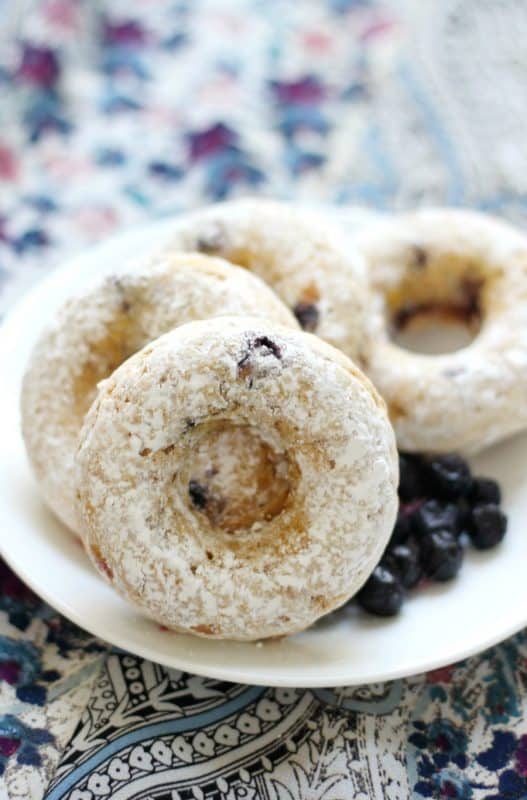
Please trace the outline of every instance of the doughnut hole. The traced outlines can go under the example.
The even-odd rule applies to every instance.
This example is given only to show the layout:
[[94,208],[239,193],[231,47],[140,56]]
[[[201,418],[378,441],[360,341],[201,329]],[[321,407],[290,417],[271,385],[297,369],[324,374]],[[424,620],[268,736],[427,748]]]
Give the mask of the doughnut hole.
[[192,443],[189,454],[181,472],[182,488],[187,494],[187,503],[193,512],[202,515],[213,529],[219,529],[229,534],[238,534],[254,530],[278,516],[290,503],[298,478],[298,471],[285,452],[281,452],[272,445],[253,427],[224,421],[199,426],[192,431]]
[[413,245],[406,257],[406,262],[398,283],[384,291],[385,313],[388,332],[393,342],[403,348],[414,352],[435,355],[454,352],[468,346],[476,337],[480,331],[485,310],[485,298],[492,284],[492,276],[486,266],[449,252],[433,253],[418,245]]

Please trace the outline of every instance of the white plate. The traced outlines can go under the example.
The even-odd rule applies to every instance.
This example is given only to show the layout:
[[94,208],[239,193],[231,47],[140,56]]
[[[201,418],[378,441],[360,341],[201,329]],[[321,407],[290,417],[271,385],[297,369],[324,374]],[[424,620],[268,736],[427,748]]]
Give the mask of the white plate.
[[18,402],[22,372],[33,341],[58,304],[97,271],[106,270],[164,237],[171,222],[158,222],[135,232],[117,237],[75,259],[40,283],[20,303],[6,321],[0,334],[0,373],[2,377],[0,405],[0,548],[6,561],[34,591],[75,623],[113,644],[164,665],[227,680],[256,684],[307,687],[369,683],[410,675],[456,661],[500,641],[527,624],[527,585],[525,581],[527,498],[527,437],[522,436],[496,447],[474,460],[475,471],[497,478],[502,484],[510,530],[502,546],[488,553],[470,552],[459,578],[448,585],[439,585],[414,593],[397,619],[379,620],[344,608],[301,635],[260,645],[206,640],[163,631],[142,617],[96,576],[79,544],[44,508],[29,470],[19,429]]

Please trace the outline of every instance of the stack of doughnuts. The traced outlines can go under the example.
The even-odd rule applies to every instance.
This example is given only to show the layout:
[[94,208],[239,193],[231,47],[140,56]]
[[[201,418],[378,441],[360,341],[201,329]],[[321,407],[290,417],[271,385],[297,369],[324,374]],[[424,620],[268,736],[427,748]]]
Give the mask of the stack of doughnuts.
[[[22,427],[29,459],[46,504],[82,541],[100,575],[142,612],[168,628],[205,637],[254,640],[299,632],[352,597],[369,577],[387,545],[397,512],[398,444],[402,449],[432,452],[464,449],[471,452],[527,426],[527,245],[523,237],[505,224],[476,213],[439,210],[386,219],[367,228],[353,242],[319,215],[276,202],[248,200],[218,205],[179,218],[168,242],[148,260],[105,276],[68,301],[36,343],[22,385]],[[471,346],[447,355],[425,356],[404,350],[392,341],[392,329],[411,315],[433,308],[451,308],[479,327]]]

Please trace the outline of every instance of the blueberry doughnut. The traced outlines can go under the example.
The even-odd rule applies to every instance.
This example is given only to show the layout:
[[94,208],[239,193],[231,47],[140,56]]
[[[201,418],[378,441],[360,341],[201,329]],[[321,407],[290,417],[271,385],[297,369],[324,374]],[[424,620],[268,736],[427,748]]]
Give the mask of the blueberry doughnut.
[[264,316],[282,324],[298,327],[294,317],[274,294],[258,278],[222,260],[197,254],[181,254],[157,259],[128,272],[100,279],[86,291],[66,302],[49,328],[43,332],[35,346],[24,377],[22,393],[22,429],[29,458],[44,499],[57,516],[76,533],[79,526],[74,509],[73,458],[82,421],[95,396],[98,382],[106,377],[127,358],[150,341],[174,327],[189,321],[222,315],[251,314]]
[[76,483],[85,545],[99,571],[124,596],[149,616],[169,628],[208,637],[250,640],[298,632],[348,599],[362,585],[381,556],[390,535],[396,515],[398,468],[394,436],[383,402],[366,377],[344,355],[312,335],[253,318],[224,318],[184,325],[156,340],[125,362],[103,384],[85,420],[76,457]]
[[368,318],[369,300],[363,260],[349,239],[345,239],[340,229],[314,212],[274,201],[245,199],[216,205],[184,216],[177,222],[168,247],[217,255],[248,269],[264,280],[294,313],[303,329],[318,335],[360,364],[365,326]]
[[[375,301],[369,353],[363,366],[386,401],[400,448],[405,450],[439,452],[459,451],[474,452],[527,427],[527,239],[512,227],[490,216],[466,210],[431,209],[398,216],[374,225],[358,237],[358,245],[366,257]],[[469,345],[453,352],[436,355],[419,354],[399,347],[391,340],[392,334],[418,315],[439,314],[465,321],[475,335]]]

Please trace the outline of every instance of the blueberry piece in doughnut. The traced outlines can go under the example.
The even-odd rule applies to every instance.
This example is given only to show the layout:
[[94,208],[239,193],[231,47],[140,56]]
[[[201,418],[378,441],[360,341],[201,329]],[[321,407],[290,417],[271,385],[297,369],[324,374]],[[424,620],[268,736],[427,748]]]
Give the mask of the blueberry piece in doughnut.
[[505,535],[507,528],[507,518],[503,511],[495,504],[490,503],[477,506],[473,509],[472,516],[472,525],[469,531],[472,543],[477,549],[483,550],[492,548],[501,542]]
[[457,454],[447,454],[426,460],[426,473],[431,495],[448,500],[456,500],[469,494],[472,483],[472,478],[470,468],[466,460]]
[[248,342],[246,351],[237,364],[238,375],[243,378],[250,374],[252,370],[251,363],[251,359],[255,350],[259,351],[265,356],[269,355],[280,361],[282,357],[281,348],[267,336],[260,336]]
[[357,593],[356,600],[359,606],[370,613],[380,616],[394,616],[400,611],[405,595],[403,586],[397,575],[389,567],[378,565],[374,570],[361,590]]
[[262,349],[272,355],[277,359],[280,360],[282,356],[281,348],[267,336],[260,336],[255,338],[251,345],[251,349]]
[[121,278],[115,276],[110,278],[110,282],[115,288],[121,296],[120,307],[121,312],[126,315],[131,311],[132,305],[127,289],[129,289]]
[[493,479],[482,477],[474,477],[469,495],[469,500],[473,505],[488,504],[494,504],[499,506],[501,502],[501,490],[499,484]]
[[206,486],[201,485],[198,481],[192,479],[189,481],[188,488],[189,494],[192,504],[197,508],[201,510],[206,508],[208,500],[208,491]]
[[196,249],[200,252],[208,255],[213,254],[220,254],[225,247],[227,242],[226,233],[223,227],[218,222],[212,223],[197,236],[196,241]]
[[432,580],[440,582],[451,580],[457,574],[462,564],[464,551],[454,534],[447,530],[435,530],[423,537],[420,542],[421,562],[425,574]]
[[299,302],[293,308],[293,312],[303,330],[310,332],[315,332],[317,328],[320,314],[315,303]]
[[428,255],[427,250],[422,246],[417,244],[412,246],[412,263],[415,268],[419,270],[423,269],[426,267],[428,260]]

